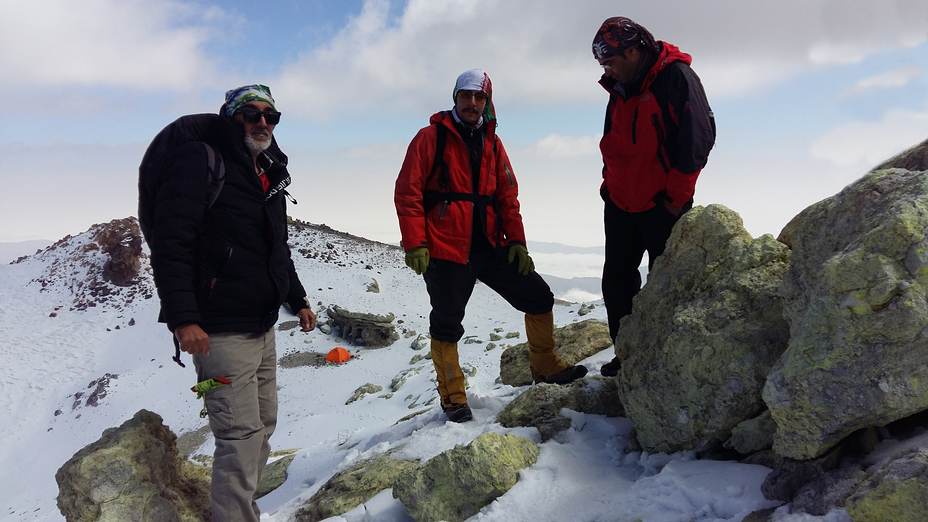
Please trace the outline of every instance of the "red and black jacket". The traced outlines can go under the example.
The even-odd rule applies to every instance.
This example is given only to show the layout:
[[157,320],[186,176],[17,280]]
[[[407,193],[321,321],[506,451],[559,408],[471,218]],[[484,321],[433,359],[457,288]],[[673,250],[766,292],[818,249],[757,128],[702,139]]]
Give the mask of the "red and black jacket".
[[[467,263],[476,216],[486,216],[485,220],[479,219],[477,225],[494,247],[505,247],[515,243],[526,244],[518,199],[518,185],[504,147],[495,133],[496,120],[487,121],[478,178],[473,177],[467,146],[455,125],[449,110],[434,114],[430,119],[430,125],[420,130],[410,144],[395,186],[395,203],[405,251],[422,245],[428,248],[430,257],[463,264]],[[447,135],[442,158],[447,167],[447,185],[439,186],[439,175],[432,175],[438,138],[438,125],[444,126]],[[440,203],[433,205],[426,204],[426,195]],[[457,197],[441,198],[443,192]],[[465,194],[470,195],[469,200],[458,197]],[[475,209],[476,204],[484,208]]]
[[610,94],[605,120],[604,134],[600,146],[604,161],[602,190],[620,209],[630,212],[641,212],[653,207],[663,196],[675,206],[682,206],[692,199],[697,178],[715,141],[715,123],[700,80],[689,66],[692,58],[671,44],[661,41],[662,49],[652,67],[647,72],[635,92],[626,94],[622,85],[605,75],[599,82]]

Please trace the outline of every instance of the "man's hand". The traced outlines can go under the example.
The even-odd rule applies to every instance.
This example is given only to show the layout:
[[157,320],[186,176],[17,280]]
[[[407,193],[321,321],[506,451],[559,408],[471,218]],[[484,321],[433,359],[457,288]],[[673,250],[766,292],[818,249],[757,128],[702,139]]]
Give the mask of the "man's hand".
[[201,353],[205,356],[209,356],[210,344],[208,335],[198,324],[192,323],[176,327],[174,334],[180,345],[181,350],[192,355]]
[[664,199],[663,203],[668,212],[675,216],[679,216],[682,211],[682,207],[675,206],[666,199]]
[[508,263],[512,263],[518,257],[518,270],[521,275],[526,276],[533,272],[534,272],[534,264],[525,246],[518,244],[514,244],[509,247],[508,258]]
[[429,252],[427,247],[421,246],[419,247],[415,247],[405,252],[405,261],[406,265],[415,271],[418,276],[426,272],[429,262]]
[[317,318],[310,308],[304,308],[299,310],[298,310],[296,314],[299,318],[300,325],[303,332],[309,332],[315,329],[317,320]]

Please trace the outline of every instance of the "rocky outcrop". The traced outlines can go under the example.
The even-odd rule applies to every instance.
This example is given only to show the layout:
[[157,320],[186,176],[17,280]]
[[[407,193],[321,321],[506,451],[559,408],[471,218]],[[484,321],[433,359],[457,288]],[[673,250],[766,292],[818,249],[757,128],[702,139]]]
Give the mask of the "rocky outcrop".
[[806,209],[789,224],[781,235],[793,248],[791,263],[781,288],[784,299],[784,315],[790,326],[789,348],[770,373],[763,396],[778,426],[774,448],[779,454],[796,459],[808,459],[821,454],[849,434],[861,428],[883,425],[928,408],[928,352],[925,334],[928,323],[928,172],[892,168],[872,171],[837,194]]
[[271,457],[278,456],[282,454],[283,456],[267,464],[262,473],[254,495],[255,499],[261,498],[279,487],[286,481],[287,475],[287,470],[294,459],[296,450],[282,450],[284,451],[272,452]]
[[788,248],[768,234],[755,239],[744,229],[739,215],[720,204],[693,208],[675,225],[663,256],[657,258],[646,283],[634,300],[632,314],[622,319],[616,340],[616,354],[623,362],[618,378],[620,402],[635,425],[639,442],[646,451],[672,452],[683,449],[707,450],[730,438],[733,428],[742,421],[759,415],[766,407],[760,395],[769,371],[786,347],[789,335],[777,289],[790,261]]
[[58,506],[63,516],[70,522],[122,522],[128,520],[158,522],[169,520],[194,522],[210,520],[210,496],[208,475],[194,471],[179,456],[176,446],[176,436],[163,424],[160,415],[141,409],[134,417],[117,428],[110,428],[103,433],[100,439],[79,451],[58,470],[55,477],[59,487]]
[[364,346],[368,348],[380,348],[389,346],[401,338],[396,330],[393,322],[395,318],[394,314],[380,315],[348,311],[338,306],[334,306],[326,310],[333,325],[339,328],[343,338],[355,344]]
[[[611,346],[612,342],[607,325],[595,319],[589,319],[584,321],[570,324],[554,330],[555,349],[561,359],[568,365],[572,365]],[[529,348],[528,343],[523,343],[507,348],[502,354],[500,360],[500,381],[512,386],[520,386],[533,383],[533,379],[529,365]]]
[[98,233],[94,239],[104,253],[110,257],[104,264],[102,277],[104,281],[110,282],[118,286],[131,286],[138,275],[141,266],[142,240],[137,221],[131,217],[112,221],[104,226]]
[[561,414],[561,409],[565,408],[579,412],[615,417],[623,415],[624,411],[616,399],[617,386],[614,379],[607,379],[596,377],[589,377],[564,386],[552,384],[539,384],[531,387],[509,403],[497,416],[497,422],[508,428],[523,426],[537,427],[543,443],[571,426],[571,419]]
[[539,454],[539,448],[528,439],[507,434],[488,433],[478,437],[467,446],[458,446],[434,457],[421,466],[405,471],[398,475],[393,486],[393,496],[401,501],[406,508],[407,514],[417,522],[436,521],[460,522],[478,513],[481,508],[487,505],[510,489],[517,482],[519,470],[534,464]]
[[399,474],[416,466],[414,462],[392,458],[389,453],[373,459],[364,460],[338,473],[325,483],[297,512],[294,517],[295,522],[315,522],[345,513],[366,502],[382,490],[390,488]]

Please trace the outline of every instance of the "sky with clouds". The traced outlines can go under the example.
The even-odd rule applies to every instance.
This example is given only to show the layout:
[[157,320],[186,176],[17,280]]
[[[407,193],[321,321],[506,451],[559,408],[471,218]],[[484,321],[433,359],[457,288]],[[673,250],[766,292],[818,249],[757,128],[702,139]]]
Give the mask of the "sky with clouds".
[[274,134],[291,159],[292,193],[299,203],[288,210],[294,217],[379,241],[400,241],[392,199],[393,185],[409,141],[435,111],[451,108],[452,83],[461,71],[480,66],[492,78],[500,134],[519,180],[523,216],[528,239],[582,246],[602,245],[601,160],[598,149],[607,94],[597,83],[601,71],[589,50],[592,38],[604,18],[621,15],[636,19],[657,37],[692,55],[717,121],[718,139],[697,185],[696,204],[722,203],[740,213],[751,234],[776,233],[801,209],[834,193],[883,160],[928,138],[928,2],[921,0],[782,0],[774,3],[727,0],[637,2],[526,0],[278,0],[262,5],[244,1],[176,0],[0,0],[0,73],[7,95],[0,108],[0,242],[60,238],[96,223],[136,214],[137,166],[149,141],[161,128],[183,114],[217,111],[227,89],[252,82],[270,85],[283,116]]

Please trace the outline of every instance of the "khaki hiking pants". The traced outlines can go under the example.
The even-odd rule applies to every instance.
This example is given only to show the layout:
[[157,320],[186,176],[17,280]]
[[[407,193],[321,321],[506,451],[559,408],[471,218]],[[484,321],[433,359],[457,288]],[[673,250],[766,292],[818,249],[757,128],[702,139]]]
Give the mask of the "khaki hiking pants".
[[277,418],[276,351],[274,329],[264,333],[253,334],[233,333],[210,334],[210,356],[197,354],[192,357],[197,373],[198,382],[211,378],[225,377],[233,383],[207,392],[206,403],[210,426],[215,438],[215,447],[211,490],[213,522],[257,522],[261,515],[253,497],[270,452],[269,439],[275,430]]

